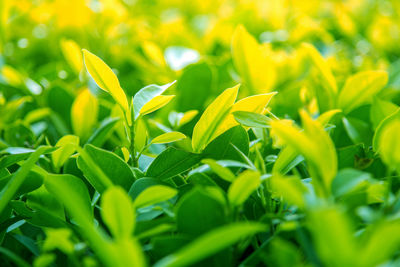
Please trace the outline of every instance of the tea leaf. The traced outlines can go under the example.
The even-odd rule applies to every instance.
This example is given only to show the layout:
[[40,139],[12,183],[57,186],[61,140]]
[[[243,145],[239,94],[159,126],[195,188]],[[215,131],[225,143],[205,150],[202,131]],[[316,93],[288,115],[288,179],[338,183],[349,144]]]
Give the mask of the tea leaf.
[[[175,83],[175,81],[161,86],[155,85],[149,85],[143,88],[136,93],[133,99],[134,117],[135,120],[146,111],[153,109],[151,112],[155,110],[154,108],[158,109],[159,108],[166,104],[170,101],[172,97],[170,96],[158,98],[157,97],[154,103],[150,103],[146,108],[146,106],[150,101],[161,94]],[[141,111],[144,106],[145,110]],[[158,108],[157,106],[161,104]]]
[[144,190],[136,197],[134,201],[134,205],[136,208],[140,208],[153,205],[167,200],[172,198],[178,193],[177,190],[167,186],[161,185],[154,185],[149,187],[148,187]]
[[151,142],[153,144],[158,144],[169,143],[181,140],[187,137],[183,134],[179,132],[167,132],[169,133],[165,133],[154,138]]
[[58,169],[62,166],[63,166],[66,161],[76,150],[76,147],[79,146],[79,137],[72,135],[67,135],[59,139],[55,146],[59,148],[56,151],[52,152],[52,158],[54,166]]
[[129,109],[127,98],[124,91],[121,87],[117,77],[107,64],[98,57],[87,50],[83,49],[84,62],[87,70],[92,78],[101,89],[109,93],[119,105],[123,108],[126,113]]
[[101,206],[101,215],[108,228],[112,234],[114,238],[119,239],[130,238],[132,234],[134,229],[135,219],[135,212],[133,208],[131,199],[121,187],[115,186],[107,189],[104,193],[102,197]]
[[231,204],[234,206],[242,205],[253,192],[259,187],[260,183],[260,174],[257,172],[251,170],[247,170],[242,173],[235,179],[231,185],[228,190],[228,198]]
[[92,95],[88,89],[85,89],[79,93],[72,106],[71,111],[71,121],[73,130],[76,135],[80,136],[83,140],[87,140],[91,133],[93,128],[97,122],[98,112],[98,102],[95,96]]
[[204,149],[206,145],[216,138],[215,133],[220,125],[228,115],[233,104],[236,98],[238,91],[239,85],[235,86],[235,87],[227,89],[214,100],[207,108],[204,112],[199,120],[196,124],[193,131],[192,142],[192,147],[195,152],[199,152]]
[[253,235],[259,232],[263,232],[267,229],[263,224],[246,222],[248,223],[237,223],[215,229],[201,236],[184,247],[175,253],[162,259],[155,264],[156,267],[161,267],[172,266],[176,267],[181,266],[187,266],[195,263],[222,250],[223,249],[232,245],[238,242],[242,239]]
[[371,101],[376,94],[385,86],[388,80],[388,74],[384,71],[363,71],[365,72],[360,72],[352,76],[347,79],[345,84],[341,90],[338,97],[338,105],[346,114],[358,107]]

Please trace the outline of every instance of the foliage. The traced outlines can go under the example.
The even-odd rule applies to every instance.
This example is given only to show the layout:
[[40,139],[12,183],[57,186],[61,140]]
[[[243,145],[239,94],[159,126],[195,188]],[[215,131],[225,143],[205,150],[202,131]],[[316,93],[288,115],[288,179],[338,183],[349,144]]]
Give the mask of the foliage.
[[400,138],[400,49],[400,2],[396,0],[301,1],[265,0],[247,1],[167,0],[150,1],[136,0],[9,0],[0,2],[0,266],[158,266],[400,266]]

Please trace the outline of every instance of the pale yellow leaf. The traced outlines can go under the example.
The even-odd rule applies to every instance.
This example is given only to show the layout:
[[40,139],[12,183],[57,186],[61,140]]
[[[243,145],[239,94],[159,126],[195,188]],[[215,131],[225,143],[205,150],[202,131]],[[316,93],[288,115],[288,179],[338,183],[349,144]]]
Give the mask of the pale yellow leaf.
[[140,111],[140,115],[145,115],[155,111],[161,108],[170,102],[175,96],[173,95],[160,95],[156,96],[148,102],[142,107]]
[[248,33],[242,25],[239,25],[235,30],[232,42],[232,56],[235,67],[243,80],[245,85],[249,88],[252,93],[266,93],[271,91],[276,78],[276,72],[268,49],[265,49],[265,46],[260,45],[254,37]]
[[74,133],[82,138],[82,140],[87,140],[91,134],[93,128],[97,121],[98,111],[98,102],[96,97],[92,95],[88,89],[84,89],[78,95],[73,103],[71,110],[71,120],[72,126]]
[[79,74],[83,67],[83,62],[81,54],[81,49],[78,44],[74,41],[72,40],[62,39],[60,43],[61,49],[64,56],[70,66],[75,72]]
[[181,140],[187,137],[183,134],[179,132],[167,132],[169,133],[165,133],[154,138],[151,142],[153,144],[158,144],[169,143]]
[[83,49],[84,61],[87,70],[93,79],[100,88],[109,93],[114,99],[117,103],[121,105],[125,112],[129,110],[129,107],[126,95],[124,91],[121,87],[117,77],[108,65],[98,57],[85,49]]

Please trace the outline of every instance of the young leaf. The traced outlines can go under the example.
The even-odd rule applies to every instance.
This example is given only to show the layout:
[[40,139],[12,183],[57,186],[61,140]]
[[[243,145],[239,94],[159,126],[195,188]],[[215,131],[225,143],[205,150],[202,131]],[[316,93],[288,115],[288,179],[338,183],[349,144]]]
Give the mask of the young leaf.
[[155,185],[148,187],[139,194],[134,201],[134,205],[136,208],[140,208],[153,205],[167,200],[173,198],[178,192],[177,190],[168,186],[160,185]]
[[260,183],[260,175],[257,171],[247,170],[242,173],[235,179],[231,185],[228,190],[228,198],[230,202],[233,206],[237,206],[242,205],[253,192],[259,187]]
[[157,262],[154,266],[157,267],[172,267],[189,266],[194,264],[201,260],[206,258],[238,242],[242,239],[253,235],[259,232],[266,231],[266,226],[260,223],[248,222],[239,222],[230,225],[217,228],[201,236],[173,254],[166,257]]
[[151,142],[151,144],[158,144],[169,143],[181,140],[187,137],[183,134],[179,132],[167,132],[169,133],[165,133],[154,138]]
[[201,161],[203,162],[202,163],[206,164],[221,178],[229,182],[233,182],[236,178],[234,174],[230,171],[230,169],[223,166],[222,166],[215,161],[211,159],[205,159]]
[[306,43],[303,43],[303,48],[311,60],[314,68],[313,77],[317,83],[312,87],[315,88],[315,92],[320,110],[320,112],[324,112],[330,110],[335,106],[336,97],[338,91],[336,81],[331,71],[329,66],[325,60],[320,54],[316,48],[310,44]]
[[237,96],[239,85],[235,86],[235,87],[227,89],[214,100],[207,108],[204,112],[199,120],[196,124],[193,131],[192,142],[192,147],[195,152],[199,152],[204,149],[206,145],[216,138],[215,134],[217,130],[220,125],[224,120],[229,113],[232,106]]
[[64,56],[68,63],[74,71],[78,74],[79,74],[83,67],[83,62],[81,54],[81,49],[78,44],[74,41],[72,40],[62,39],[60,43],[61,49],[62,52]]
[[263,93],[271,91],[273,85],[276,77],[276,72],[273,63],[267,50],[262,47],[253,36],[249,34],[243,26],[239,25],[235,30],[232,41],[232,56],[235,67],[243,80],[245,85],[249,88],[252,93]]
[[303,155],[308,162],[311,175],[314,178],[313,181],[317,186],[318,193],[326,196],[329,195],[332,180],[333,180],[336,175],[337,169],[337,160],[336,151],[333,143],[328,134],[324,130],[321,124],[317,121],[313,121],[309,115],[305,112],[301,110],[300,114],[303,123],[304,131],[302,131],[295,126],[289,125],[277,120],[275,121],[271,121],[271,126],[274,134],[275,134],[280,138],[290,147],[298,153]]
[[376,94],[385,86],[388,80],[388,76],[387,72],[383,71],[364,71],[356,74],[352,76],[347,79],[345,84],[339,94],[338,99],[338,107],[346,113],[348,113],[358,107],[371,101]]
[[139,115],[145,115],[155,111],[161,108],[170,102],[175,96],[173,95],[159,95],[157,96],[156,96],[144,105],[141,109],[139,113],[141,114]]
[[393,168],[400,169],[400,141],[399,137],[400,125],[400,119],[394,119],[396,120],[391,120],[380,127],[379,131],[379,135],[377,138],[377,145],[379,153],[381,156],[384,163]]
[[97,121],[98,113],[98,103],[97,98],[90,93],[89,89],[85,89],[79,93],[74,102],[71,109],[71,121],[73,130],[76,135],[80,136],[83,140],[87,140],[91,134],[93,128]]
[[109,93],[119,105],[123,108],[126,113],[129,109],[127,98],[124,91],[121,87],[117,77],[107,64],[98,57],[87,50],[83,49],[84,62],[87,70],[92,78],[101,89]]
[[373,138],[373,143],[372,141],[374,151],[379,152],[379,142],[384,139],[381,136],[383,132],[383,131],[386,127],[388,125],[395,121],[400,121],[400,108],[393,113],[381,121],[381,122],[376,129]]
[[127,194],[122,188],[117,186],[114,186],[107,189],[104,193],[102,197],[101,204],[101,215],[105,223],[115,239],[130,238],[133,232],[135,221],[135,212],[132,206],[132,202],[130,198]]
[[235,120],[244,126],[251,127],[267,128],[270,127],[269,124],[270,119],[267,117],[263,115],[251,112],[241,111],[236,111],[232,113],[235,118]]
[[[134,118],[135,120],[142,114],[141,111],[144,106],[154,98],[157,96],[161,95],[161,94],[175,83],[175,81],[161,86],[155,85],[149,85],[143,88],[137,92],[133,98]],[[161,99],[163,100],[165,105],[167,102],[165,103],[165,97]],[[156,101],[160,101],[160,98],[159,100]],[[171,100],[170,98],[168,101]]]
[[66,135],[59,139],[55,146],[59,148],[56,151],[52,152],[52,159],[54,166],[58,169],[62,166],[63,166],[67,159],[76,151],[76,147],[79,146],[79,137],[72,135]]

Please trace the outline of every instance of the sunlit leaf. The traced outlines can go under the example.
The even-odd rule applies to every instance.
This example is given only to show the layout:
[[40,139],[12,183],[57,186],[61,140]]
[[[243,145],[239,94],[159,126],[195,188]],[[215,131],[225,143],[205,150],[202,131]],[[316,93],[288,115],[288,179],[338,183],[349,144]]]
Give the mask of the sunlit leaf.
[[359,106],[370,102],[373,98],[386,84],[388,80],[388,74],[384,71],[363,71],[365,72],[360,72],[352,76],[347,79],[345,84],[341,90],[338,97],[338,107],[346,113],[348,113]]
[[61,167],[65,162],[76,150],[77,146],[79,146],[79,137],[72,135],[67,135],[59,139],[55,146],[60,148],[55,151],[52,153],[52,157],[53,163],[54,165],[57,169]]
[[218,136],[216,136],[216,131],[220,125],[228,115],[236,98],[238,91],[239,85],[235,86],[235,87],[227,89],[214,100],[207,108],[204,112],[199,120],[196,124],[193,131],[192,142],[193,151],[198,152],[205,148],[205,146]]
[[74,102],[71,109],[71,121],[73,129],[75,134],[79,136],[84,140],[87,140],[91,134],[94,126],[97,122],[98,112],[98,102],[96,97],[92,95],[88,89],[85,89],[79,93]]
[[110,94],[119,105],[123,108],[125,112],[129,110],[129,106],[128,103],[127,98],[124,91],[121,87],[117,77],[107,64],[98,57],[85,49],[83,49],[84,62],[87,70],[93,79],[99,87]]
[[181,140],[187,137],[183,134],[179,132],[167,132],[169,133],[165,133],[154,138],[151,142],[153,144],[158,144],[169,143]]

